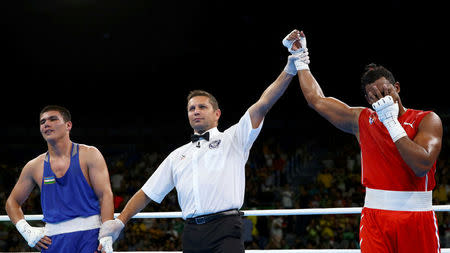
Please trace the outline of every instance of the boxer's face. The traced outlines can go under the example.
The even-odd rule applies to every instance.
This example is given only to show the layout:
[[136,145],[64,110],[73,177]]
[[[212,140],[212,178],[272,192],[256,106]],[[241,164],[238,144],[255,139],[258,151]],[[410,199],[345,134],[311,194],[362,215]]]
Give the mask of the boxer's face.
[[56,140],[65,136],[69,134],[72,127],[71,121],[65,122],[60,112],[56,111],[48,111],[43,113],[40,117],[40,130],[41,134],[46,141]]
[[366,99],[370,105],[382,98],[388,95],[392,96],[392,97],[396,103],[399,99],[400,85],[398,82],[391,84],[385,77],[381,77],[374,82],[365,86]]

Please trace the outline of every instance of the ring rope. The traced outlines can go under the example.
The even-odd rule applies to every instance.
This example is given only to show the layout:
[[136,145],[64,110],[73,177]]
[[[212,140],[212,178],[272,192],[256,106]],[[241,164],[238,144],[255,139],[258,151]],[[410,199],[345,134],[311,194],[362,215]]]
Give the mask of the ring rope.
[[[348,208],[319,208],[299,209],[255,210],[241,210],[244,214],[244,216],[274,216],[297,215],[317,215],[340,214],[358,214],[362,212],[362,207],[352,207]],[[249,253],[360,253],[360,249],[290,249],[288,250],[245,250]],[[131,218],[141,219],[146,218],[182,218],[182,212],[141,212]],[[433,205],[433,210],[437,212],[450,212],[450,205]],[[123,251],[115,253],[166,253],[169,251]],[[26,220],[43,220],[43,214],[38,214],[36,215],[25,215]],[[0,221],[10,221],[9,217],[6,215],[0,215]],[[441,249],[441,253],[450,253],[450,248]],[[183,253],[180,251],[172,251],[169,253]],[[115,213],[113,217],[117,217],[120,213]]]
[[[245,213],[244,216],[277,216],[300,215],[318,215],[341,214],[358,214],[362,212],[362,207],[350,207],[348,208],[319,208],[297,209],[284,209],[256,210],[240,210]],[[150,218],[182,218],[182,212],[141,212],[132,217],[137,219]],[[433,205],[433,210],[437,212],[450,212],[450,205]],[[43,220],[43,214],[36,214],[34,215],[25,215],[25,220]],[[6,215],[0,215],[0,221],[10,221],[9,217]],[[113,217],[117,217],[120,213],[115,213]]]
[[[362,252],[358,249],[290,249],[286,250],[245,250],[246,253],[358,253]],[[121,252],[114,252],[117,253],[168,253],[169,251],[123,251]],[[450,253],[450,248],[445,248],[447,249],[441,249],[441,253]],[[172,253],[184,253],[181,251],[171,251],[169,252]]]

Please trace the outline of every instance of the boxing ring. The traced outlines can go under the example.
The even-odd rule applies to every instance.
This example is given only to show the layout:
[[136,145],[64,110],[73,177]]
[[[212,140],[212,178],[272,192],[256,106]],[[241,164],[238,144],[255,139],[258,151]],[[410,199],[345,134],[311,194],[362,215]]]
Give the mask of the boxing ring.
[[[359,207],[351,207],[349,208],[319,208],[297,209],[282,209],[260,210],[241,210],[244,214],[244,216],[278,216],[301,215],[328,215],[351,214],[360,214],[363,208]],[[249,253],[357,253],[361,251],[358,249],[297,249],[273,250],[267,249],[269,250],[245,250]],[[143,212],[131,217],[135,219],[158,218],[182,218],[181,212]],[[450,212],[450,205],[434,205],[432,209],[436,212]],[[36,221],[44,219],[42,214],[38,214],[36,215],[25,215],[25,219],[29,221]],[[123,251],[120,253],[167,253],[168,251]],[[6,215],[0,215],[0,221],[10,221],[9,217]],[[441,253],[450,253],[450,248],[441,249]],[[180,251],[170,251],[172,253],[183,253]],[[115,213],[113,217],[117,217],[120,213]]]

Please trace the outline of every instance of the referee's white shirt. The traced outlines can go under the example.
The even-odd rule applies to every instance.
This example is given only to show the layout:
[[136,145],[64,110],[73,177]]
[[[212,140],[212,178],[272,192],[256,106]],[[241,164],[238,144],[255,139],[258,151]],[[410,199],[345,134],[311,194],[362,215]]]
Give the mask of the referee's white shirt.
[[219,132],[217,128],[209,129],[210,137],[209,141],[202,139],[198,142],[185,144],[172,152],[160,165],[154,173],[147,181],[142,188],[143,192],[155,202],[160,203],[169,192],[175,187],[178,195],[178,199],[182,212],[183,219],[209,214],[231,209],[239,209],[243,206],[245,187],[245,167],[251,147],[260,132],[263,122],[261,122],[257,129],[253,129],[248,109],[239,122],[223,132]]

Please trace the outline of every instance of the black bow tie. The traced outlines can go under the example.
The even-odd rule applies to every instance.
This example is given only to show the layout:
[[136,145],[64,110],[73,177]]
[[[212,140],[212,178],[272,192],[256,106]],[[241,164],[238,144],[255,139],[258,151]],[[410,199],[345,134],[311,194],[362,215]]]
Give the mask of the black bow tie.
[[191,140],[193,143],[196,142],[202,138],[206,140],[207,141],[209,141],[209,132],[204,133],[203,135],[199,135],[193,134],[191,136]]

